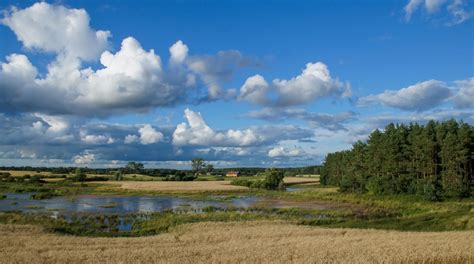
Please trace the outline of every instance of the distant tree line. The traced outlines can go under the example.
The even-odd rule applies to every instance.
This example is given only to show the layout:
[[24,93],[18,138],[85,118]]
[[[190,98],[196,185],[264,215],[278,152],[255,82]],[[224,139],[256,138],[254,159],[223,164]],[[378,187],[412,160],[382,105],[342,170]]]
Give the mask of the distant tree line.
[[440,200],[446,197],[468,197],[472,195],[473,174],[474,166],[474,127],[466,123],[450,120],[443,122],[430,121],[426,125],[412,124],[408,125],[400,124],[389,124],[383,131],[377,130],[371,133],[366,143],[360,141],[354,144],[351,150],[337,152],[326,155],[321,174],[321,184],[339,186],[341,192],[356,192],[360,193],[369,192],[375,194],[412,194],[421,195],[430,200]]

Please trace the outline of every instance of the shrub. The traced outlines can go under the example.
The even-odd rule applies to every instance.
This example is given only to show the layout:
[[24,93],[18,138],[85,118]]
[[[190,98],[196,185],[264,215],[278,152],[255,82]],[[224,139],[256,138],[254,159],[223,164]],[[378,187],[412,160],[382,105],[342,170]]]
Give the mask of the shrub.
[[263,186],[265,189],[272,190],[284,189],[284,181],[283,183],[284,176],[283,171],[279,170],[273,168],[271,169],[267,169],[265,174],[266,174]]
[[187,175],[185,174],[187,173],[179,171],[181,172],[178,172],[174,175],[170,175],[163,179],[165,181],[193,181],[198,178],[196,177],[198,176],[191,175]]
[[253,180],[242,179],[238,178],[231,181],[231,184],[234,185],[247,187],[254,188],[272,190],[281,190],[285,189],[285,185],[283,181],[284,175],[282,171],[275,169],[267,169],[265,173],[265,179],[261,180]]
[[248,187],[252,187],[250,186],[255,182],[250,180],[244,179],[240,179],[238,178],[233,180],[229,183],[232,185]]
[[45,182],[41,179],[41,176],[32,176],[29,180],[30,183],[41,183]]

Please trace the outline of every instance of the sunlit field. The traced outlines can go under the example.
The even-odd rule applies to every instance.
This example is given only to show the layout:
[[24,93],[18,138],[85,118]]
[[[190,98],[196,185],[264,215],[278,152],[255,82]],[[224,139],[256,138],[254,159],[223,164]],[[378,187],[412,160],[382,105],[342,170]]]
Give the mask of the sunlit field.
[[[200,181],[182,182],[146,181],[108,181],[103,183],[114,186],[118,186],[123,189],[130,190],[152,191],[175,192],[187,192],[216,191],[238,191],[247,190],[250,188],[232,185],[230,183],[229,177],[226,177],[226,180],[219,181],[213,180]],[[286,177],[284,180],[285,183],[293,185],[298,184],[311,184],[319,182],[319,178],[315,176],[313,177]],[[249,176],[244,178],[250,178]]]
[[55,263],[65,263],[86,262],[95,263],[142,262],[181,263],[213,263],[217,262],[276,263],[472,263],[474,256],[474,231],[436,233],[430,232],[404,232],[375,230],[329,229],[314,227],[292,225],[278,222],[247,222],[243,223],[203,223],[181,226],[168,233],[154,236],[135,238],[97,238],[75,237],[44,233],[39,227],[0,225],[0,232],[2,239],[0,250],[2,262]]

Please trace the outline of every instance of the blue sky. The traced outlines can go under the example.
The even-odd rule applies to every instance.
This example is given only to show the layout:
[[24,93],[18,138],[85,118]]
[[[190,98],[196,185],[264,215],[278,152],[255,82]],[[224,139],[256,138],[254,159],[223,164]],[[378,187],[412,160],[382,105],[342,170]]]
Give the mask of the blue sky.
[[298,166],[319,164],[328,152],[349,148],[353,142],[365,139],[373,129],[382,128],[389,122],[425,122],[430,119],[442,120],[454,118],[474,124],[474,0],[452,0],[368,1],[209,1],[145,1],[138,4],[132,1],[3,1],[0,6],[4,12],[0,19],[0,131],[4,136],[0,141],[0,165],[71,165],[95,167],[120,166],[129,160],[140,160],[150,167],[187,167],[189,158],[201,156],[220,167],[237,166]]

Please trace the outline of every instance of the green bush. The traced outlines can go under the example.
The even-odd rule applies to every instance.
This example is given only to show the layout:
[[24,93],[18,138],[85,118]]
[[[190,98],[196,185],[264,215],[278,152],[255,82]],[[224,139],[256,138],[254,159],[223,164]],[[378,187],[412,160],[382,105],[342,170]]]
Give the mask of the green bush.
[[197,176],[192,175],[188,175],[184,172],[180,171],[181,172],[178,172],[174,175],[170,175],[166,177],[163,181],[193,181],[197,179]]
[[233,180],[229,183],[232,185],[248,187],[252,187],[250,186],[255,182],[250,180],[237,178]]
[[281,170],[273,169],[267,169],[265,173],[265,178],[262,180],[251,180],[239,178],[232,180],[231,183],[233,185],[242,186],[252,188],[272,190],[284,190],[285,186],[283,181],[284,175]]
[[271,169],[267,169],[265,173],[265,179],[263,182],[263,188],[269,190],[280,190],[285,188],[284,185],[283,178],[284,180],[284,176],[283,171],[272,168]]

